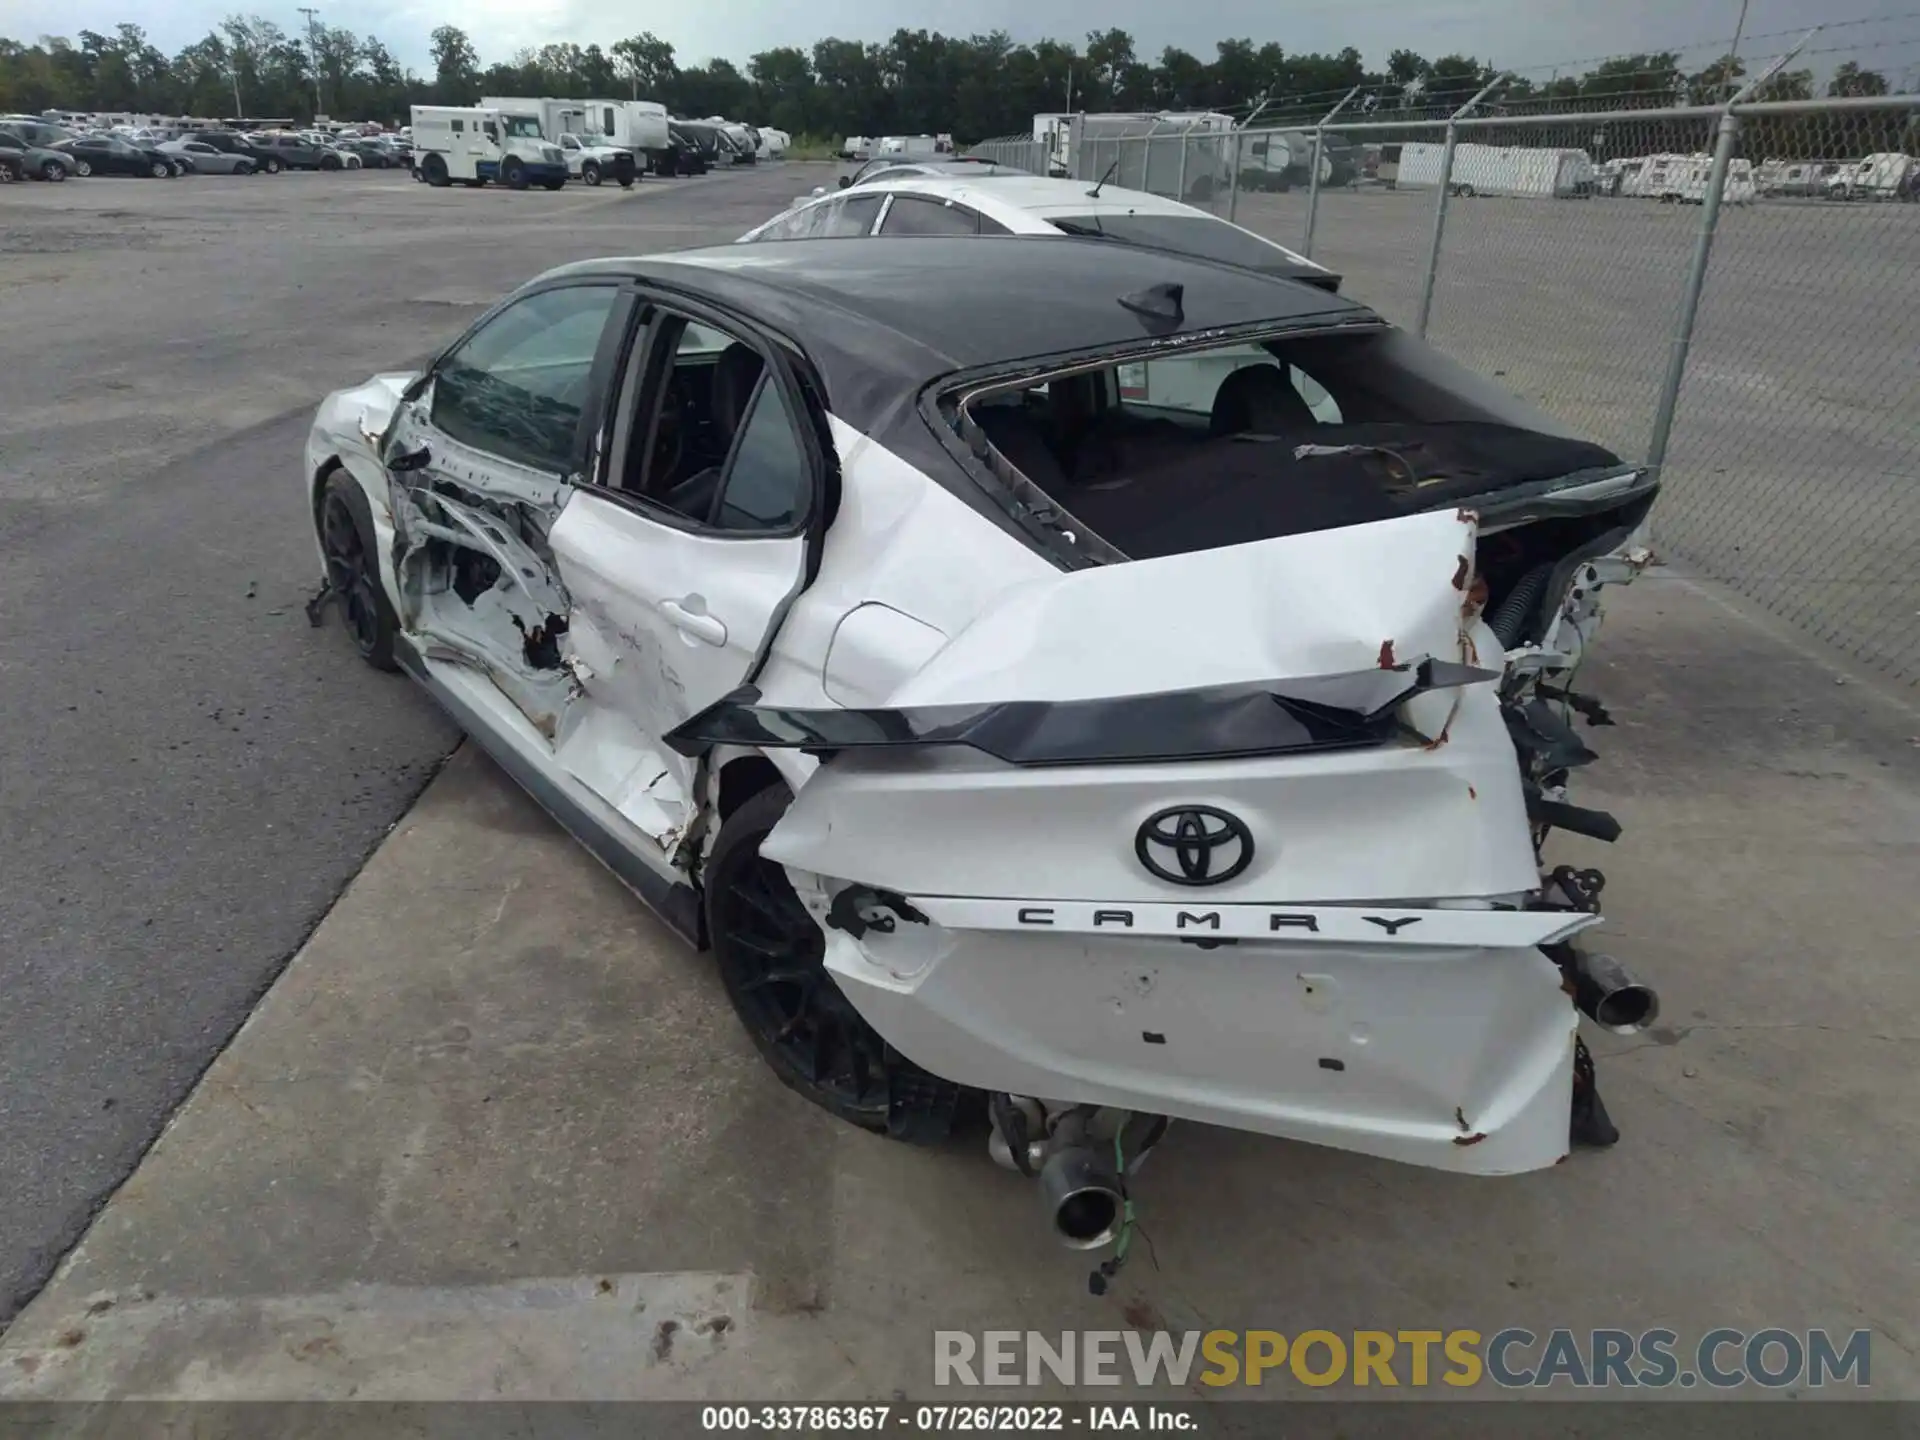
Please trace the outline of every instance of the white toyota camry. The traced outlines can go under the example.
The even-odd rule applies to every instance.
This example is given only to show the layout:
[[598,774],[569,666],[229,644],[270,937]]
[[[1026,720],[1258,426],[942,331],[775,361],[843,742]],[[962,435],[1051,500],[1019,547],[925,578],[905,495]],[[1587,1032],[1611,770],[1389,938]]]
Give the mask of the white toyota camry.
[[915,1141],[945,1136],[964,1097],[984,1095],[994,1157],[1036,1178],[1047,1218],[1067,1243],[1094,1248],[1125,1232],[1127,1176],[1173,1118],[1231,1126],[1457,1172],[1518,1173],[1616,1137],[1594,1088],[1580,1020],[1630,1030],[1653,1018],[1654,992],[1574,938],[1598,921],[1598,872],[1543,865],[1549,829],[1610,841],[1619,827],[1568,798],[1569,773],[1592,759],[1573,718],[1605,719],[1568,681],[1595,633],[1602,593],[1638,573],[1654,478],[1396,329],[1303,264],[1246,268],[1157,246],[1064,236],[888,240],[885,220],[930,191],[864,194],[882,233],[589,262],[551,271],[507,297],[419,373],[384,374],[325,400],[309,433],[302,479],[325,582],[310,614],[337,607],[362,657],[416,678],[500,764],[691,943],[710,948],[738,1015],[781,1080],[844,1119]]

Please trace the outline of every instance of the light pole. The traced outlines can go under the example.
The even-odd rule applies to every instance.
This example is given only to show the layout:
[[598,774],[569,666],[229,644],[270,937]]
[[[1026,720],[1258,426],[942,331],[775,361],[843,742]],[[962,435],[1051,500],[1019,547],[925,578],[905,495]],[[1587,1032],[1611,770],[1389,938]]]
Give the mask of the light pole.
[[323,110],[320,76],[320,60],[316,25],[317,9],[310,7],[297,7],[307,19],[310,57],[314,72],[314,91],[316,120]]

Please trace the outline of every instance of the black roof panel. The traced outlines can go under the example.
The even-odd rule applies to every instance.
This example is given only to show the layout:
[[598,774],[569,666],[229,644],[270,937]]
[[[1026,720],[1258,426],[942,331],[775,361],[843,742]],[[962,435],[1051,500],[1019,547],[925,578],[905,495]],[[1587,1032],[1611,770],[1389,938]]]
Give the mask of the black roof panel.
[[[615,272],[635,275],[740,310],[788,333],[811,353],[818,347],[870,352],[875,363],[906,363],[906,351],[920,351],[919,376],[897,376],[915,387],[938,373],[1143,340],[1267,322],[1373,318],[1358,302],[1301,281],[1096,239],[1036,236],[847,238],[734,244],[638,257],[585,261],[548,275]],[[1151,286],[1181,285],[1184,321],[1151,328],[1119,301]]]

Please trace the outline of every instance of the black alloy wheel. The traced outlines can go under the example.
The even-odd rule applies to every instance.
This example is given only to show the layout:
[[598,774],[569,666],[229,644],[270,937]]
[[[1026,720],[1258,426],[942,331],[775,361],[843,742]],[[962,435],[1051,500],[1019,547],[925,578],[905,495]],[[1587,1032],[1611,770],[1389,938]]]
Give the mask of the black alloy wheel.
[[873,1131],[888,1128],[890,1068],[900,1063],[840,989],[824,965],[824,939],[778,863],[760,856],[759,843],[774,828],[791,797],[778,785],[751,798],[726,822],[704,875],[709,933],[727,995],[761,1054],[784,1084],[835,1116]]
[[329,483],[321,509],[321,536],[327,583],[338,603],[346,628],[359,656],[377,669],[392,670],[398,668],[392,656],[396,624],[383,592],[369,537],[351,501],[353,480],[338,473]]

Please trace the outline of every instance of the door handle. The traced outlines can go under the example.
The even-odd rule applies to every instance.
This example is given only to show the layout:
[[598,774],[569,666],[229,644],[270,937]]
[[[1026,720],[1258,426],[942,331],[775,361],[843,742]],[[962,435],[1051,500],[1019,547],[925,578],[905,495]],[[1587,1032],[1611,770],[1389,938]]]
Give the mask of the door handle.
[[693,611],[684,603],[672,600],[661,601],[661,610],[674,625],[684,633],[703,642],[717,646],[725,645],[728,630],[723,622],[703,610]]

